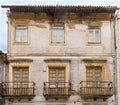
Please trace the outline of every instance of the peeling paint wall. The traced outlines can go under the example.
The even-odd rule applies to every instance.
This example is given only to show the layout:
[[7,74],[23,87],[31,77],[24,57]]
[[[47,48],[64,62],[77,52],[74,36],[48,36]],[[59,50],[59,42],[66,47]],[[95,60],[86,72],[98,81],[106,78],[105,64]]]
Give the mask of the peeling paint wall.
[[[112,22],[106,18],[108,15],[104,16],[106,14],[102,14],[103,18],[100,20],[97,18],[95,16],[93,21],[91,17],[91,19],[79,20],[80,17],[77,17],[74,13],[74,15],[75,16],[71,15],[71,18],[67,17],[60,20],[55,20],[56,23],[56,21],[58,22],[62,21],[65,22],[65,45],[63,46],[52,46],[50,40],[51,42],[51,24],[52,22],[49,17],[48,17],[44,14],[39,14],[34,16],[34,14],[27,14],[21,13],[21,15],[16,13],[13,13],[11,17],[11,14],[10,14],[8,23],[9,27],[8,37],[8,54],[11,53],[11,56],[14,56],[14,54],[21,55],[48,55],[48,51],[49,53],[49,55],[75,55],[94,54],[111,54],[113,53],[113,49],[109,46],[113,46],[113,44],[112,39],[114,38],[113,33],[113,22]],[[28,26],[28,44],[25,45],[27,46],[17,44],[19,43],[15,43],[15,25],[17,24],[27,24]],[[100,26],[101,32],[101,44],[97,45],[98,46],[94,45],[88,44],[88,29],[89,25],[92,26]],[[107,44],[106,45],[106,40],[109,40]],[[9,43],[12,43],[12,46],[9,45]],[[73,17],[76,16],[75,20]],[[17,53],[18,51],[19,53],[19,54]],[[37,18],[32,18],[35,17]],[[53,51],[54,48],[54,53]],[[25,52],[20,52],[23,51]]]
[[[82,56],[91,55],[109,55],[113,54],[112,48],[111,47],[113,43],[112,40],[113,36],[110,25],[111,23],[108,21],[102,21],[101,24],[101,44],[95,45],[97,44],[90,45],[92,44],[88,44],[88,26],[86,22],[86,24],[74,23],[75,24],[75,28],[73,29],[69,28],[69,24],[67,23],[65,23],[66,27],[65,32],[66,41],[65,39],[65,45],[61,46],[59,46],[51,45],[50,39],[51,37],[51,31],[49,22],[43,23],[38,23],[31,21],[28,24],[28,44],[21,44],[15,43],[15,24],[10,26],[10,35],[7,37],[11,37],[10,40],[12,44],[10,47],[11,49],[12,50],[8,51],[8,54],[11,53],[11,56],[18,55],[39,55],[84,55]],[[53,51],[54,48],[54,53]],[[107,40],[107,44],[106,42]]]

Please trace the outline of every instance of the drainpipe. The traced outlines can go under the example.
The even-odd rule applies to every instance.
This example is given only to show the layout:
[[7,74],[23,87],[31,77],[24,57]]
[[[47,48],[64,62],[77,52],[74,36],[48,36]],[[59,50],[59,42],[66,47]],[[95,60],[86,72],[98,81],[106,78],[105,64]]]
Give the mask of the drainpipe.
[[5,73],[6,63],[4,61],[2,64],[2,82],[5,82]]
[[117,82],[118,79],[116,78],[120,77],[118,75],[119,72],[117,71],[118,69],[118,67],[117,64],[118,66],[117,62],[118,64],[117,60],[118,56],[117,58],[118,54],[117,56],[118,52],[117,54],[118,46],[118,41],[117,41],[119,37],[118,33],[117,32],[118,28],[117,23],[117,18],[119,10],[118,10],[114,18],[114,75],[113,73],[114,79],[114,89],[115,101],[114,99],[115,105],[118,105],[118,80]]
[[[1,73],[3,73],[3,63],[0,59],[0,61]],[[2,82],[2,76],[0,79],[1,81],[0,82]],[[1,76],[3,75],[1,74],[0,74]]]
[[1,77],[0,79],[1,81],[0,82],[4,82],[5,80],[5,73],[6,63],[5,56],[6,58],[5,54],[2,54],[1,59],[0,57],[1,61],[0,59],[1,71],[1,75],[0,73]]

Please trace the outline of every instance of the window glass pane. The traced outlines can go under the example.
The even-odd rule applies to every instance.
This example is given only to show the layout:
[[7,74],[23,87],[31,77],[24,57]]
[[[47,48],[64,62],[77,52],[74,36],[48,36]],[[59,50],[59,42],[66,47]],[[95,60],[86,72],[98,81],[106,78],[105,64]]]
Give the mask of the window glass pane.
[[27,42],[27,26],[25,25],[20,25],[16,26],[16,42]]
[[93,42],[94,39],[93,34],[93,30],[89,30],[88,42]]
[[64,77],[65,73],[64,75],[64,69],[59,69],[58,72],[58,87],[64,87]]
[[20,71],[18,70],[14,70],[14,81],[20,81]]
[[53,88],[57,87],[56,86],[56,82],[55,84],[56,80],[56,70],[54,68],[50,68],[49,73],[50,73],[49,76],[50,87]]
[[98,29],[96,30],[95,31],[95,40],[96,42],[100,42],[100,34]]
[[28,81],[28,70],[23,70],[22,73],[22,81]]
[[21,40],[21,32],[18,30],[16,30],[16,42],[20,42]]
[[52,33],[52,42],[57,42],[57,30],[53,30]]
[[28,87],[28,70],[26,69],[27,70],[22,70],[22,80],[23,84],[22,82],[22,87]]
[[19,69],[15,69],[14,72],[14,86],[15,88],[20,87],[20,73]]
[[87,85],[88,87],[92,86],[92,82],[91,82],[93,79],[93,73],[91,68],[87,68]]
[[58,31],[59,35],[58,42],[64,43],[64,30],[60,30]]
[[96,68],[95,71],[95,79],[96,81],[100,81],[101,75],[101,69],[100,68]]
[[50,82],[55,82],[56,76],[56,70],[52,70],[51,68],[50,73]]
[[21,30],[21,41],[23,42],[27,42],[27,30]]

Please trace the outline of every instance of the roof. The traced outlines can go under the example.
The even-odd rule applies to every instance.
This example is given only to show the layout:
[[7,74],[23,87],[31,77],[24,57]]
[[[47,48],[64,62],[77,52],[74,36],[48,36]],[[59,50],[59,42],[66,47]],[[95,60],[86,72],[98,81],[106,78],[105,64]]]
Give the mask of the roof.
[[11,12],[32,12],[36,13],[43,12],[49,13],[47,12],[57,12],[55,11],[59,12],[59,11],[63,12],[67,12],[82,13],[114,13],[118,8],[115,6],[70,6],[56,5],[57,6],[49,5],[3,5],[0,7],[5,8],[9,8]]

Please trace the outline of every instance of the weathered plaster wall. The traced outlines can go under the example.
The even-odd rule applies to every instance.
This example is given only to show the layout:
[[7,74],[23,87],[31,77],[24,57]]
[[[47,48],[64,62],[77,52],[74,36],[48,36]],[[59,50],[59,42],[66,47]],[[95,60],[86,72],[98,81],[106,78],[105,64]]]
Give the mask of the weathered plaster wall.
[[116,93],[117,105],[119,105],[120,103],[120,15],[118,15],[118,17],[116,19],[116,47],[117,45],[116,50],[116,69],[115,73],[116,77],[116,82],[115,80],[116,84]]
[[[8,36],[10,41],[10,44],[12,45],[9,45],[10,49],[8,48],[8,54],[11,53],[11,56],[18,55],[28,55],[32,56],[41,55],[80,55],[84,56],[89,55],[109,55],[113,54],[113,49],[111,48],[112,44],[113,44],[112,39],[113,38],[111,29],[112,25],[110,28],[111,23],[108,21],[101,21],[101,44],[88,44],[88,25],[87,23],[83,24],[78,23],[74,23],[72,24],[76,27],[71,29],[70,29],[68,23],[65,23],[65,44],[63,45],[52,45],[50,41],[51,39],[51,31],[49,22],[45,22],[41,23],[42,22],[36,23],[38,22],[32,20],[28,22],[28,43],[26,44],[15,43],[15,25],[14,21],[13,24],[10,24],[10,31]],[[37,24],[39,25],[39,27],[36,25]]]
[[[79,102],[75,104],[87,105],[114,105],[114,97],[109,98],[109,99],[104,102],[102,101],[104,100],[97,100],[95,103],[94,100],[85,100],[80,97],[80,96],[73,92],[72,96],[67,100],[52,100],[48,101],[44,99],[43,92],[43,82],[46,82],[48,77],[47,70],[47,65],[45,61],[45,59],[67,59],[71,61],[67,64],[68,68],[67,81],[70,81],[72,84],[72,90],[78,92],[79,92],[80,86],[80,81],[82,81],[86,79],[86,74],[84,58],[85,59],[105,60],[105,63],[103,63],[103,80],[108,81],[113,81],[113,70],[114,72],[113,56],[114,52],[113,47],[114,40],[113,42],[114,37],[113,32],[113,23],[108,20],[104,21],[98,21],[98,20],[94,23],[96,24],[100,23],[101,27],[101,44],[89,44],[87,43],[88,37],[88,24],[93,24],[87,21],[89,20],[73,21],[75,20],[65,22],[65,38],[66,40],[64,45],[53,45],[50,43],[51,33],[50,22],[51,22],[47,16],[48,20],[44,20],[42,19],[38,21],[39,20],[34,20],[32,16],[30,20],[28,19],[21,19],[22,17],[17,16],[20,18],[14,19],[9,17],[8,24],[8,58],[9,60],[16,59],[31,59],[34,61],[28,64],[24,63],[22,64],[18,63],[19,66],[20,65],[25,66],[25,65],[29,66],[29,81],[33,80],[36,84],[36,88],[35,92],[36,96],[29,102],[34,102],[30,104],[27,100],[25,104],[23,99],[21,102],[15,101],[13,105],[26,105],[26,103],[30,105],[41,105],[45,103],[47,105],[52,105],[57,103],[60,105],[62,105],[58,102],[65,102],[62,104],[69,105],[73,105],[75,101],[76,102]],[[24,24],[28,24],[28,38],[29,40],[27,44],[25,44],[15,43],[15,25],[20,23]],[[9,67],[9,78],[8,76],[9,81],[12,81],[12,67],[18,65],[16,64],[10,62]],[[97,102],[100,102],[100,104],[97,104]],[[83,102],[88,102],[89,103],[85,103]],[[49,103],[54,102],[51,104]]]
[[[85,100],[79,95],[80,87],[80,82],[86,80],[86,74],[85,61],[84,63],[83,59],[88,59],[88,57],[73,57],[69,56],[65,57],[53,57],[55,56],[47,57],[29,57],[26,56],[22,57],[15,57],[18,59],[24,58],[27,59],[31,59],[34,61],[30,63],[11,63],[9,66],[9,81],[12,81],[12,67],[17,66],[29,66],[29,81],[34,81],[36,85],[35,86],[36,90],[35,91],[35,95],[36,95],[30,102],[34,103],[33,105],[36,103],[48,103],[52,101],[53,103],[53,104],[61,102],[64,102],[69,105],[70,104],[74,102],[78,102],[80,104],[81,102],[81,104],[85,102],[89,102],[89,104],[87,105],[92,105],[94,101],[95,102],[99,102],[101,104],[99,105],[103,105],[104,102],[102,98],[101,101],[98,99],[95,101],[91,99],[92,100]],[[66,64],[68,64],[68,68],[69,68],[66,75],[67,75],[68,81],[67,79],[68,83],[70,80],[71,84],[72,94],[68,99],[68,100],[61,99],[55,100],[57,99],[52,99],[46,100],[44,96],[43,97],[43,92],[44,82],[47,82],[48,75],[47,66],[48,66],[45,61],[45,59],[66,59],[70,60],[70,62]],[[113,64],[113,58],[111,57],[105,57],[106,61],[103,64],[102,76],[103,80],[108,81],[113,81],[113,73],[114,69]],[[107,102],[112,103],[114,102],[114,97],[112,97],[108,99],[105,105],[108,105]],[[19,103],[24,103],[24,99],[23,98],[20,102],[17,100],[12,103],[16,102]],[[25,102],[29,104],[29,102],[27,101]],[[114,105],[113,104],[109,104],[112,105]]]

